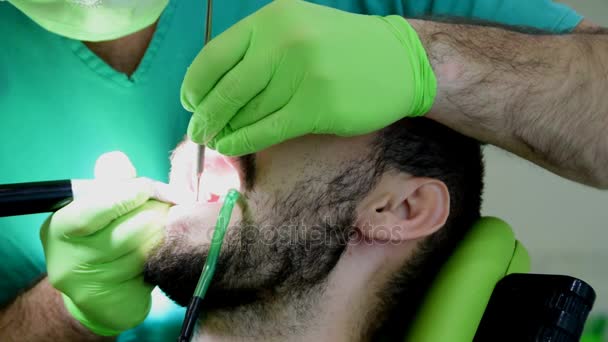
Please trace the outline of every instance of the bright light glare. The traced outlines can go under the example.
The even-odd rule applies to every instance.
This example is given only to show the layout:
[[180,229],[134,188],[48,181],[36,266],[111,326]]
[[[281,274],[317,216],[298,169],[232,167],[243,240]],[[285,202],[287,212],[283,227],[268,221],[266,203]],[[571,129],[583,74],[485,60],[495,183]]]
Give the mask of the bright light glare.
[[126,154],[120,151],[111,151],[113,152],[104,153],[97,159],[94,171],[94,175],[96,179],[107,180],[113,180],[130,179],[136,177],[136,170]]

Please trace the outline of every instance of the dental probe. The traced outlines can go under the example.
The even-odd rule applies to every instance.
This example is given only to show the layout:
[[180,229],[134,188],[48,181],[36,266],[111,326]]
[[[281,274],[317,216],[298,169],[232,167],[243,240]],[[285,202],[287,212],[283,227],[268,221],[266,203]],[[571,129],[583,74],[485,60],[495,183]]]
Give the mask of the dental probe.
[[87,185],[92,181],[84,180],[71,180],[60,180],[36,182],[9,184],[0,185],[0,217],[16,216],[57,211],[71,202],[79,194],[86,192]]
[[[204,170],[204,162],[205,146],[201,145],[197,145],[196,166],[196,200],[199,200],[200,189],[200,185],[202,174]],[[207,13],[206,18],[205,39],[204,46],[206,46],[211,39],[212,27],[212,8],[213,0],[207,0]]]

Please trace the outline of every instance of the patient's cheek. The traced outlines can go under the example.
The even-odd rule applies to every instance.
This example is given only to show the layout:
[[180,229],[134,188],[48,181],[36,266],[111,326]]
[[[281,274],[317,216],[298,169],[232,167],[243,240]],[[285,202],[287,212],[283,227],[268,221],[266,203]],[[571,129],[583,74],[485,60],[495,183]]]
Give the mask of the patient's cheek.
[[[170,210],[166,230],[166,234],[170,239],[180,241],[180,245],[201,246],[210,244],[217,220],[219,214],[223,204],[220,202],[206,203],[199,202],[173,206]],[[235,206],[230,220],[229,229],[237,229],[234,227],[241,219],[241,211],[239,207]]]

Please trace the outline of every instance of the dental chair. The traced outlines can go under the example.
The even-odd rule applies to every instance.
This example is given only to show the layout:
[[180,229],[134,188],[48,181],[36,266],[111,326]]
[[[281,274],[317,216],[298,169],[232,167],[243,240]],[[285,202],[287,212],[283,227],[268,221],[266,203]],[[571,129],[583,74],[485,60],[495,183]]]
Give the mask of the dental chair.
[[485,217],[478,221],[439,272],[425,298],[404,341],[411,342],[460,342],[513,341],[571,342],[578,341],[595,298],[594,290],[581,280],[566,276],[529,274],[530,260],[527,251],[515,238],[512,230],[507,223],[497,218]]

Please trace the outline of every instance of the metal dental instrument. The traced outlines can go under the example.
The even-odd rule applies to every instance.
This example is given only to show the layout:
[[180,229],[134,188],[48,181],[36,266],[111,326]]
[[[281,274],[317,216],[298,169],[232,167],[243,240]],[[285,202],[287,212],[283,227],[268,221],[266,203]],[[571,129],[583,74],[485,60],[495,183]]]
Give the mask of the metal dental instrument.
[[[204,162],[205,146],[201,145],[197,145],[196,164],[196,199],[198,202],[200,191],[200,186],[202,174],[204,170]],[[204,46],[206,46],[211,39],[212,29],[212,14],[213,0],[207,0],[207,6],[206,21]]]

